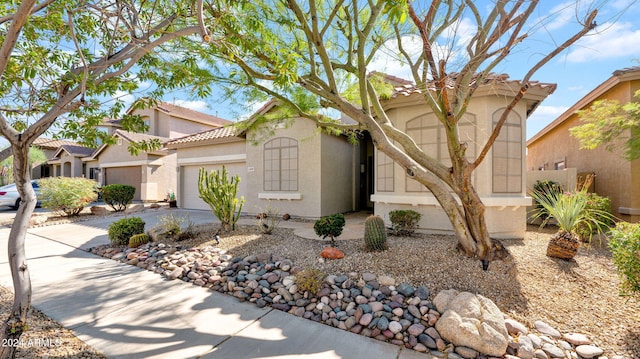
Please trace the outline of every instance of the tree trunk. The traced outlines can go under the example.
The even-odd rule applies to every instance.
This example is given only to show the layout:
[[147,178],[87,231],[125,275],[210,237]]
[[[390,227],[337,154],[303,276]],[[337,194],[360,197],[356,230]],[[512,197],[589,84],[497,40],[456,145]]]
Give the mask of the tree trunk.
[[26,260],[25,243],[29,222],[37,201],[35,194],[30,182],[30,170],[28,162],[28,154],[29,148],[28,144],[18,143],[18,145],[12,144],[14,157],[14,176],[18,190],[22,199],[21,205],[16,214],[10,233],[8,243],[8,256],[14,290],[14,301],[11,313],[3,324],[0,340],[3,344],[0,348],[0,359],[14,358],[17,347],[13,345],[4,345],[17,343],[26,328],[27,318],[31,305],[31,297],[32,291],[29,271]]

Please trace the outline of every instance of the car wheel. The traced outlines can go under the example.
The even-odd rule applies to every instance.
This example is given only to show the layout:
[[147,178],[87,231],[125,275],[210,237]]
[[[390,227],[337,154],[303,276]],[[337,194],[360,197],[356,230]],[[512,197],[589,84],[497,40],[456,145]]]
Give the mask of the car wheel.
[[14,206],[11,207],[15,210],[17,210],[20,206],[21,202],[21,198],[18,198],[15,203]]

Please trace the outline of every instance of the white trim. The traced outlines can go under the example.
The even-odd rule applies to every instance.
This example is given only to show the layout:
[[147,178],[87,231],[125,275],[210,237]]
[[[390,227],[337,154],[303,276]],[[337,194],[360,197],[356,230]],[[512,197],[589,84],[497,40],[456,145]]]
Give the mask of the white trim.
[[178,165],[200,164],[211,163],[209,164],[222,163],[245,162],[247,157],[247,154],[234,154],[230,155],[209,156],[205,157],[196,157],[190,158],[178,159]]
[[618,207],[618,211],[620,214],[633,215],[640,215],[640,208]]
[[[378,202],[388,204],[406,204],[414,206],[424,205],[425,206],[435,206],[440,207],[440,205],[434,196],[429,195],[415,196],[386,195],[375,194],[371,196],[371,202]],[[501,209],[514,206],[516,207],[532,205],[532,197],[481,197],[483,204],[487,207],[501,207]],[[455,197],[458,203],[461,202]]]
[[151,161],[141,160],[137,161],[119,162],[101,164],[100,163],[99,168],[120,167],[125,167],[142,166],[147,165],[151,163]]
[[259,199],[274,200],[301,200],[302,198],[302,194],[300,193],[259,193],[258,196]]

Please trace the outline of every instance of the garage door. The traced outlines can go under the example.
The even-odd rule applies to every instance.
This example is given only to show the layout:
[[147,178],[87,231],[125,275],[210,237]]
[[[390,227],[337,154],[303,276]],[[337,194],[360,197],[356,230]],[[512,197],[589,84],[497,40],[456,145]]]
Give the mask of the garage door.
[[141,196],[141,178],[142,172],[140,166],[133,166],[131,167],[121,167],[105,168],[105,184],[123,184],[130,185],[136,188],[136,191],[134,195],[134,200],[140,200]]
[[[199,169],[203,167],[208,171],[222,169],[222,165],[199,165],[197,166],[182,166],[180,170],[181,179],[178,202],[181,208],[192,209],[199,209],[210,210],[210,207],[199,197],[198,182]],[[241,195],[246,197],[246,163],[232,163],[224,165],[231,176],[238,174],[241,179],[238,192],[238,199]]]

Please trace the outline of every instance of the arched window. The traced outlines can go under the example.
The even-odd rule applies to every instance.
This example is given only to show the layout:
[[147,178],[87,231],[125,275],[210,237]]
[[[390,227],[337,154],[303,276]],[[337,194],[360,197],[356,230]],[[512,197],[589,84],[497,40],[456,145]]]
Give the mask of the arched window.
[[[522,172],[523,162],[522,129],[521,118],[517,113],[512,113],[504,124],[492,148],[492,161],[493,193],[520,193],[522,190]],[[497,124],[504,110],[500,110],[493,114],[493,128]]]
[[[415,118],[407,122],[406,127],[406,133],[412,138],[425,154],[435,159],[446,166],[451,166],[451,161],[448,149],[447,138],[444,127],[434,114],[430,113]],[[476,129],[476,122],[474,114],[465,114],[458,122],[458,137],[460,141],[467,144],[466,158],[471,160],[475,157]],[[406,178],[406,192],[425,192],[429,191],[421,184],[408,176]]]
[[298,191],[298,142],[290,138],[275,138],[264,144],[264,191]]

